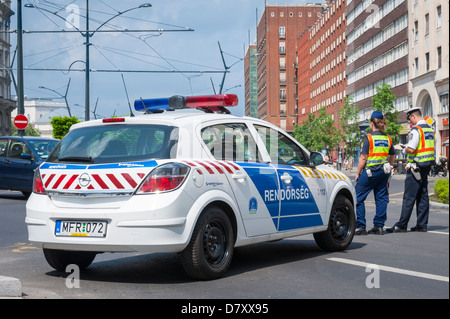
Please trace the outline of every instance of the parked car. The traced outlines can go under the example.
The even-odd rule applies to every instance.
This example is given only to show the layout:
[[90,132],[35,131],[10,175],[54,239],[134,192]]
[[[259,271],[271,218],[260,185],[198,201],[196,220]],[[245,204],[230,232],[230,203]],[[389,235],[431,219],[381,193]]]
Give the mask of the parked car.
[[27,197],[32,193],[34,170],[42,164],[59,141],[56,139],[24,136],[24,137],[17,136],[11,137],[7,137],[0,136],[0,189],[7,190],[20,191]]
[[[313,233],[318,246],[327,251],[338,251],[346,249],[352,241],[355,228],[355,192],[349,177],[326,166],[322,153],[308,151],[288,134],[270,123],[253,118],[210,113],[214,111],[226,113],[223,107],[237,105],[237,95],[220,95],[203,97],[169,98],[166,106],[163,99],[139,100],[135,103],[136,110],[148,113],[137,117],[104,119],[75,124],[36,172],[33,191],[26,205],[29,240],[43,249],[46,260],[55,269],[64,271],[69,264],[76,264],[81,269],[90,265],[98,252],[179,252],[184,269],[195,279],[214,279],[224,275],[231,262],[234,247]],[[189,111],[177,109],[198,107],[205,112],[194,110]]]

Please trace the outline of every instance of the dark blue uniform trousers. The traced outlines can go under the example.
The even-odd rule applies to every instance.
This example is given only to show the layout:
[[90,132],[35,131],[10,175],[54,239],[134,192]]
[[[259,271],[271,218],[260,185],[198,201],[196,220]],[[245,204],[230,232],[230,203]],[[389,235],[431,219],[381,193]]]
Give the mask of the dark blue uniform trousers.
[[374,226],[384,227],[385,222],[387,218],[387,206],[389,202],[389,195],[387,186],[390,174],[385,174],[383,169],[372,171],[372,177],[369,177],[364,169],[357,182],[355,187],[357,199],[356,209],[357,215],[356,228],[366,228],[366,221],[365,216],[366,214],[364,201],[373,189],[376,206],[376,214],[373,221]]
[[427,167],[421,167],[420,170],[421,180],[417,181],[409,169],[407,172],[405,180],[404,189],[403,201],[401,215],[399,221],[394,225],[400,228],[406,229],[414,207],[416,204],[417,220],[416,227],[425,229],[427,228],[429,213],[428,179],[428,175],[432,166]]

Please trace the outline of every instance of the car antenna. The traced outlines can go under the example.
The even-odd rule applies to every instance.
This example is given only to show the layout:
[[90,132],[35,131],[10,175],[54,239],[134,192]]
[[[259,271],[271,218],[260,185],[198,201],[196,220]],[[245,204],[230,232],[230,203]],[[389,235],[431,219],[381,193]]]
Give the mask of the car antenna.
[[127,100],[130,112],[130,116],[133,117],[135,116],[132,111],[132,110],[128,94],[127,89],[124,78],[123,73],[121,73],[121,75],[125,91],[127,98]]

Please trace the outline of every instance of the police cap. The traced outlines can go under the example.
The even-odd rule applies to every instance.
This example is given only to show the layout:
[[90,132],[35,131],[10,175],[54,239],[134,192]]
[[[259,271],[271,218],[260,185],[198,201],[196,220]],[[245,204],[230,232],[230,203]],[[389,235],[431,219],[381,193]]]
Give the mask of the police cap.
[[410,115],[415,112],[418,111],[420,111],[422,115],[422,108],[420,107],[415,107],[413,108],[412,108],[408,110],[407,111],[407,119],[409,120]]
[[372,118],[379,119],[383,119],[383,115],[382,113],[378,111],[374,111],[371,116],[371,120]]

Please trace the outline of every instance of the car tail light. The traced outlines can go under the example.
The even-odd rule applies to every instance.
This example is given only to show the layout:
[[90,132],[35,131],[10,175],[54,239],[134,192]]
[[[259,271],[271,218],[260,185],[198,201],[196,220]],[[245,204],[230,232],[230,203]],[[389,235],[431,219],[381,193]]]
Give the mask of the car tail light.
[[190,167],[186,165],[179,163],[172,163],[168,164],[165,164],[154,169],[145,179],[135,194],[141,194],[158,193],[163,192],[172,191],[180,187],[184,181],[190,171]]
[[42,180],[39,170],[40,169],[36,169],[34,174],[33,183],[33,192],[37,194],[46,194],[46,193]]

